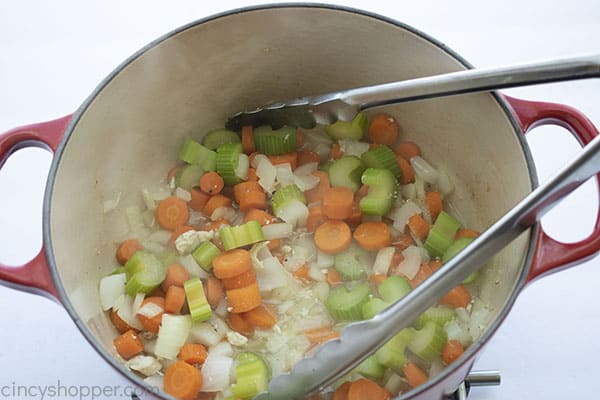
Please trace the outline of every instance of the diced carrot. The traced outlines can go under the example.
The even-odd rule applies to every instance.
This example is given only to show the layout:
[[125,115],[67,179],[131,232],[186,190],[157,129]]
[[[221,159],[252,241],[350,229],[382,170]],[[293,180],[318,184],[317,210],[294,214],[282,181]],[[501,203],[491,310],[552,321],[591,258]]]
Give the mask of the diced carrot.
[[302,151],[298,151],[298,166],[301,166],[310,163],[314,162],[318,163],[320,162],[320,158],[318,154],[312,151],[304,150],[300,150]]
[[353,382],[352,383],[348,391],[348,400],[387,400],[391,398],[391,394],[384,388],[379,385],[373,381],[365,378],[361,378]]
[[235,289],[247,286],[251,284],[256,282],[256,276],[254,270],[252,268],[244,272],[233,277],[221,279],[222,286],[226,289]]
[[258,182],[259,179],[258,178],[256,171],[256,169],[252,167],[249,167],[248,172],[247,181],[251,181]]
[[282,244],[282,239],[270,239],[268,242],[267,247],[272,251],[280,248]]
[[236,201],[239,205],[241,211],[245,212],[251,209],[266,209],[266,194],[260,185],[255,181],[245,181],[234,186],[234,196]]
[[461,343],[456,340],[448,340],[444,347],[442,351],[442,358],[445,364],[448,365],[452,363],[464,353],[464,348]]
[[199,187],[193,187],[191,190],[191,200],[187,203],[191,209],[195,211],[201,212],[210,198],[210,196],[202,191]]
[[372,274],[369,276],[369,280],[373,286],[377,287],[384,281],[389,277],[385,274]]
[[165,312],[173,314],[179,314],[184,305],[186,297],[185,295],[185,291],[182,287],[171,285],[167,290],[165,298]]
[[203,212],[207,217],[211,217],[213,213],[217,208],[224,207],[230,207],[232,204],[232,200],[228,197],[227,197],[222,194],[216,194],[218,195],[211,196],[203,208]]
[[176,239],[182,234],[188,231],[194,230],[194,228],[190,226],[186,225],[183,225],[179,227],[175,229],[174,229],[169,240],[169,243],[173,246],[174,246]]
[[454,238],[454,240],[458,240],[458,239],[466,237],[469,238],[475,238],[479,236],[480,234],[479,232],[471,229],[463,228],[458,230]]
[[427,237],[430,228],[428,223],[425,220],[420,214],[415,214],[408,219],[407,225],[410,230],[415,236],[421,240],[423,240]]
[[314,345],[319,345],[328,341],[336,339],[340,337],[340,333],[336,330],[331,327],[323,327],[321,328],[312,329],[304,331],[304,334],[309,341]]
[[200,370],[189,364],[183,361],[177,361],[166,368],[163,383],[165,392],[180,400],[195,400],[203,385],[203,379]]
[[152,333],[158,333],[162,318],[165,308],[165,299],[162,297],[146,297],[141,304],[140,310],[143,309],[146,304],[151,303],[159,307],[161,311],[157,314],[151,317],[148,317],[139,313],[139,310],[136,316],[141,323],[145,330]]
[[334,391],[333,395],[331,400],[348,400],[348,392],[350,388],[351,384],[351,382],[350,381],[346,381]]
[[426,373],[413,363],[409,361],[402,369],[403,373],[407,380],[410,387],[413,388],[422,385],[429,379]]
[[471,300],[471,295],[469,291],[466,287],[462,285],[458,285],[447,293],[445,296],[440,299],[440,304],[448,305],[448,306],[456,308],[466,308],[470,304]]
[[350,226],[355,227],[359,225],[362,221],[362,213],[360,209],[360,201],[357,201],[355,196],[355,200],[353,201],[351,213],[349,217],[346,220]]
[[112,323],[120,334],[124,333],[130,330],[137,331],[137,330],[128,325],[125,321],[120,318],[117,312],[113,309],[111,309],[109,313],[109,318]]
[[331,145],[329,157],[333,160],[336,160],[340,158],[344,155],[339,144],[337,143],[335,143]]
[[262,302],[259,288],[257,283],[254,283],[245,287],[236,289],[231,289],[226,291],[227,299],[232,313],[240,313],[249,311],[259,306]]
[[406,160],[410,160],[412,157],[421,155],[421,150],[419,146],[415,143],[411,141],[403,141],[398,144],[394,150],[396,154],[400,156]]
[[304,132],[299,128],[298,127],[296,134],[296,148],[299,148],[303,146],[304,142]]
[[397,141],[400,131],[400,127],[395,118],[385,113],[381,113],[371,117],[368,129],[368,134],[371,142],[391,146]]
[[303,280],[309,280],[309,270],[308,266],[305,264],[293,271],[293,275],[296,279]]
[[241,139],[243,152],[248,155],[254,153],[256,150],[254,138],[253,133],[253,128],[250,124],[249,126],[243,126],[241,130]]
[[329,220],[318,226],[319,227],[315,230],[314,239],[317,248],[327,254],[337,254],[349,248],[352,242],[352,234],[350,228],[345,222],[337,220]]
[[204,174],[200,179],[200,187],[202,191],[210,195],[215,195],[219,193],[223,190],[224,186],[224,182],[222,177],[218,173],[213,171],[209,171]]
[[249,209],[244,216],[244,223],[251,221],[258,221],[262,227],[263,226],[276,221],[276,218],[272,215],[265,211],[260,209]]
[[204,288],[206,297],[208,303],[212,309],[216,309],[220,303],[223,297],[224,292],[222,283],[219,279],[212,277],[208,277],[205,282]]
[[394,268],[400,264],[404,259],[404,257],[401,251],[402,250],[400,250],[396,248],[392,257],[392,259],[390,263],[390,268]]
[[323,194],[322,204],[323,214],[330,219],[334,219],[343,220],[349,217],[352,213],[352,209],[354,197],[354,193],[348,187],[331,187]]
[[327,271],[326,275],[326,279],[329,286],[334,287],[342,283],[342,279],[340,273],[336,270],[333,268],[329,268]]
[[254,159],[260,154],[262,153],[259,153],[255,151],[256,152],[253,152],[248,155],[250,164],[252,165],[254,163]]
[[137,239],[127,239],[121,243],[118,247],[116,254],[117,261],[122,265],[124,265],[134,253],[138,251],[144,249],[140,243]]
[[161,286],[165,292],[170,286],[175,285],[173,286],[183,287],[184,283],[190,278],[190,274],[186,268],[179,264],[173,264],[168,267],[166,276]]
[[280,155],[272,155],[268,157],[272,165],[279,165],[287,163],[291,164],[290,165],[292,170],[295,170],[298,164],[298,153],[294,151],[294,152],[287,153]]
[[189,213],[187,203],[183,200],[175,196],[170,196],[160,201],[156,209],[155,216],[156,214],[156,220],[161,227],[168,230],[173,230],[185,224],[189,218]]
[[404,185],[416,182],[415,181],[415,173],[413,168],[409,161],[398,155],[396,158],[398,164],[401,170],[401,174],[400,183]]
[[403,233],[393,240],[392,245],[393,246],[397,248],[397,250],[401,251],[414,244],[414,241],[410,234],[404,233]]
[[442,261],[439,259],[431,259],[428,264],[432,271],[434,272],[439,269],[442,265]]
[[267,307],[263,303],[257,307],[249,311],[242,314],[243,318],[254,327],[260,329],[271,329],[275,325],[277,321],[275,316],[273,312]]
[[152,290],[148,295],[147,297],[159,297],[164,298],[166,295],[165,291],[160,287],[162,286],[158,286]]
[[242,314],[237,314],[229,313],[227,316],[226,321],[229,327],[233,330],[243,335],[248,336],[252,334],[254,330],[253,326],[242,317]]
[[354,232],[354,238],[359,245],[366,250],[375,251],[391,245],[392,238],[391,235],[391,231],[387,223],[374,221],[372,222],[366,222],[359,225]]
[[409,283],[413,289],[430,276],[433,272],[432,267],[428,264],[425,263],[420,265],[419,269],[415,275],[412,279],[409,279]]
[[185,343],[181,348],[178,355],[178,359],[192,365],[199,365],[203,364],[206,359],[208,355],[206,347],[204,345],[197,343]]
[[318,177],[320,180],[318,185],[312,189],[304,192],[308,205],[309,204],[321,201],[324,194],[331,186],[330,185],[329,177],[326,172],[317,170],[312,173],[312,175]]
[[327,220],[324,214],[322,205],[316,205],[309,208],[309,212],[306,223],[306,227],[309,232],[314,232],[318,227],[320,225]]
[[142,340],[136,332],[132,330],[129,330],[116,338],[113,342],[116,349],[120,356],[127,360],[140,353],[143,351],[144,347]]
[[425,192],[425,200],[431,216],[431,221],[435,221],[443,208],[443,202],[441,193],[436,191],[430,192]]
[[234,199],[238,202],[246,193],[254,191],[264,191],[258,182],[252,181],[242,182],[237,184],[233,186]]
[[248,251],[243,249],[234,249],[218,255],[213,259],[213,273],[218,279],[231,278],[237,276],[252,269],[252,265],[250,255]]

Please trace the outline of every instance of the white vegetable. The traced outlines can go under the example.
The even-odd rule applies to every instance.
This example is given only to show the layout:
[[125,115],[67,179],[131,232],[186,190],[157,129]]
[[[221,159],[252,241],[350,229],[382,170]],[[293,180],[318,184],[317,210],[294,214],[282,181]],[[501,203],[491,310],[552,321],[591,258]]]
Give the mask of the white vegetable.
[[155,354],[160,357],[170,360],[175,360],[181,348],[185,343],[190,333],[192,322],[190,315],[177,315],[163,314],[158,334],[156,345]]
[[267,292],[277,288],[286,286],[291,278],[288,272],[283,267],[279,260],[275,257],[270,257],[262,261],[260,266],[255,266],[255,271],[258,284],[261,292]]
[[108,199],[103,202],[103,210],[104,214],[108,213],[116,209],[120,201],[121,193],[122,192],[118,192],[116,198],[112,199]]
[[162,364],[155,358],[150,356],[142,355],[138,355],[133,358],[127,361],[126,366],[131,369],[139,372],[146,376],[151,376],[157,374],[162,368]]
[[276,172],[276,179],[279,186],[283,187],[294,183],[294,175],[292,171],[290,163],[285,163],[275,166]]
[[416,199],[419,200],[423,200],[425,197],[425,183],[424,181],[421,177],[417,176],[415,177],[415,181]]
[[422,213],[422,209],[412,200],[407,200],[402,206],[394,210],[389,214],[390,218],[394,220],[393,227],[400,231],[404,231],[405,228],[408,221],[413,215]]
[[190,337],[193,341],[204,345],[209,347],[217,344],[223,339],[224,335],[218,333],[212,325],[208,323],[197,323],[192,326],[190,333]]
[[243,180],[246,180],[248,176],[249,167],[250,165],[249,161],[249,157],[245,154],[244,153],[240,153],[238,158],[238,162],[237,166],[235,170],[235,175],[239,178]]
[[206,222],[207,220],[206,216],[201,212],[199,212],[194,210],[190,210],[190,215],[188,220],[188,224],[193,225],[200,225]]
[[284,238],[290,237],[293,232],[293,225],[289,223],[271,223],[273,224],[268,224],[262,227],[262,230],[265,240],[270,240]]
[[269,159],[265,157],[260,159],[256,168],[256,173],[259,180],[259,185],[268,193],[272,193],[275,189],[276,170],[269,160]]
[[384,386],[390,393],[398,393],[403,390],[403,389],[408,387],[408,384],[405,379],[404,379],[394,372],[392,372],[386,382]]
[[374,274],[383,274],[387,275],[391,262],[395,252],[395,247],[386,247],[379,250],[376,256],[372,272]]
[[315,188],[320,183],[320,178],[316,176],[312,175],[299,175],[295,174],[293,178],[293,183],[297,185],[302,191],[306,191]]
[[234,352],[232,345],[227,341],[222,341],[217,344],[213,346],[208,349],[208,353],[214,355],[226,356],[229,357],[233,356],[233,352]]
[[174,191],[174,195],[182,200],[186,201],[184,202],[188,202],[190,201],[192,197],[190,192],[180,187],[177,187]]
[[232,221],[237,218],[237,214],[236,210],[231,207],[217,207],[213,212],[210,217],[211,221],[216,221],[221,219],[225,219],[229,221]]
[[295,199],[290,201],[278,210],[276,216],[286,222],[291,224],[295,226],[301,227],[306,225],[306,221],[308,217],[309,211],[306,205],[300,201]]
[[401,191],[402,197],[413,200],[416,199],[416,185],[413,183],[409,184],[403,185],[401,187]]
[[299,176],[305,176],[310,175],[315,171],[318,169],[318,163],[316,162],[311,162],[300,166],[295,169],[294,174],[294,175]]
[[133,300],[132,305],[132,311],[135,316],[138,312],[144,300],[145,296],[145,294],[140,292],[141,293],[137,293]]
[[191,230],[183,233],[178,236],[175,241],[175,246],[178,252],[182,255],[190,253],[198,247],[202,243],[210,240],[214,238],[214,231],[201,231]]
[[233,359],[230,357],[219,355],[215,355],[210,353],[202,366],[201,372],[203,377],[202,391],[207,392],[216,392],[221,391],[230,386],[233,363]]
[[152,232],[148,237],[147,240],[153,242],[163,245],[167,245],[169,242],[172,235],[172,231],[162,230],[163,229]]
[[143,246],[145,250],[146,250],[156,254],[164,252],[168,249],[163,245],[154,241],[148,240],[149,239],[145,239],[141,241],[142,248]]
[[465,327],[456,320],[452,319],[443,326],[447,334],[449,340],[456,340],[460,342],[464,347],[470,345],[473,339],[466,327]]
[[152,318],[161,313],[164,312],[164,308],[157,304],[152,302],[148,302],[142,306],[137,312],[136,315],[141,315],[147,318]]
[[450,194],[454,190],[454,186],[447,173],[443,171],[440,171],[439,174],[437,182],[437,186],[443,197],[445,197]]
[[245,346],[248,342],[248,338],[238,333],[238,332],[231,331],[226,334],[227,341],[234,346],[241,347]]
[[164,389],[163,383],[164,381],[164,377],[160,375],[155,375],[145,378],[144,380],[147,384],[159,391],[163,391]]
[[262,154],[257,154],[254,158],[251,164],[252,167],[256,169],[257,169],[261,161],[268,161],[270,164],[270,161],[266,155]]
[[397,271],[404,275],[409,279],[413,279],[420,267],[422,261],[421,252],[420,248],[416,246],[411,245],[401,252],[404,258],[397,267]]
[[320,251],[318,251],[317,254],[317,266],[322,269],[323,268],[329,268],[333,266],[334,264],[334,256]]
[[211,324],[217,333],[223,336],[230,332],[231,330],[227,324],[224,320],[213,315],[211,319],[207,322]]
[[148,189],[145,188],[141,190],[142,197],[145,205],[148,210],[153,211],[156,209],[157,205],[154,199]]
[[178,263],[182,265],[190,274],[192,277],[207,278],[208,276],[207,272],[202,269],[198,264],[191,254],[186,254],[188,255],[178,257]]
[[126,274],[121,274],[110,275],[105,277],[101,279],[99,287],[99,293],[101,305],[104,311],[108,310],[113,307],[119,298],[121,296],[125,294]]
[[143,327],[141,323],[135,315],[133,308],[133,300],[130,296],[126,295],[121,295],[116,301],[113,307],[114,310],[116,310],[118,316],[131,327],[142,331]]
[[326,276],[322,271],[316,264],[312,263],[309,264],[309,269],[308,274],[310,278],[318,282],[322,282],[326,281]]
[[411,164],[416,174],[426,182],[431,184],[435,184],[437,182],[439,174],[437,170],[420,156],[415,156],[410,159]]
[[356,141],[357,140],[345,139],[339,139],[338,142],[339,143],[341,152],[345,155],[361,157],[360,156],[364,153],[369,150],[369,143]]

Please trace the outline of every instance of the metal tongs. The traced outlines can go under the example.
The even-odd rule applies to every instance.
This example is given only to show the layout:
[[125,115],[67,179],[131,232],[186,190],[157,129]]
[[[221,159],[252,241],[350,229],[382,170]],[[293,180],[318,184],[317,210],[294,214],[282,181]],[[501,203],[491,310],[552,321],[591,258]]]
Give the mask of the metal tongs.
[[[341,332],[340,338],[323,344],[313,356],[302,360],[295,365],[290,373],[277,376],[271,380],[267,391],[255,396],[257,400],[300,399],[324,389],[350,371],[402,329],[410,326],[419,315],[436,302],[446,293],[483,265],[494,255],[531,226],[568,194],[600,171],[600,136],[593,139],[580,154],[555,176],[532,192],[458,254],[407,295],[371,319],[347,325]],[[394,98],[413,100],[444,95],[487,90],[526,84],[600,76],[600,58],[596,56],[514,68],[483,71],[467,71],[380,86],[384,88],[393,87],[387,93],[394,93]],[[351,98],[356,104],[356,97],[352,93],[359,92],[360,106],[354,106],[357,110],[394,101],[380,100],[362,103],[362,100],[378,97],[363,88],[338,93],[335,101]],[[320,122],[319,112],[311,111],[316,106],[310,105],[307,110]],[[398,97],[397,88],[407,88],[406,96]],[[467,77],[474,77],[474,82],[469,81]],[[332,116],[328,111],[324,116]]]

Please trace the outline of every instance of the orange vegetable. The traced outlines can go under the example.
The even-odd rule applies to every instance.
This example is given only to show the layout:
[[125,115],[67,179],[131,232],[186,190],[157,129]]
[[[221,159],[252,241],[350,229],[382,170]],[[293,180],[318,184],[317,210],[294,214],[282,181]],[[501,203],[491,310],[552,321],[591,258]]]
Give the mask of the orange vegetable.
[[258,182],[259,179],[258,178],[256,171],[256,169],[252,167],[249,167],[247,181],[251,181]]
[[302,151],[298,151],[298,166],[301,166],[310,163],[315,162],[319,163],[320,162],[320,158],[318,154],[312,151],[304,150],[300,150]]
[[142,309],[147,303],[152,303],[159,307],[161,310],[159,313],[150,318],[139,313],[139,312],[135,315],[141,323],[145,330],[152,333],[158,333],[165,307],[165,299],[162,297],[148,297],[143,300],[140,309]]
[[421,264],[418,271],[417,272],[413,278],[409,280],[409,284],[410,284],[412,288],[414,288],[430,276],[433,272],[433,270],[429,264]]
[[166,369],[163,383],[165,392],[180,400],[195,400],[202,387],[203,379],[200,370],[189,364],[183,361],[176,361]]
[[375,115],[371,119],[368,128],[368,134],[371,142],[391,146],[396,142],[399,136],[400,127],[395,118],[385,113]]
[[350,381],[346,381],[340,386],[335,390],[332,396],[332,400],[348,400],[348,392],[350,388],[351,384],[351,382]]
[[345,222],[337,220],[328,220],[320,225],[315,231],[314,238],[317,248],[327,254],[337,254],[349,248],[352,241],[352,236],[350,228]]
[[293,276],[298,279],[301,280],[308,280],[309,278],[309,270],[308,266],[305,264],[294,271],[293,272]]
[[276,318],[272,311],[267,307],[263,303],[257,307],[249,311],[242,314],[242,317],[255,328],[264,329],[271,329],[276,323]]
[[161,286],[166,291],[170,286],[175,285],[173,286],[183,287],[184,283],[190,278],[190,275],[186,268],[179,264],[173,264],[168,267],[166,276]]
[[384,281],[389,277],[385,274],[371,274],[369,277],[369,282],[370,280],[371,284],[377,287]]
[[165,312],[173,314],[179,314],[185,302],[186,297],[185,294],[185,290],[181,287],[173,285],[167,289],[165,300],[165,304],[164,308]]
[[428,264],[429,266],[432,270],[434,272],[442,266],[442,261],[439,259],[431,259]]
[[221,279],[234,277],[239,275],[252,269],[252,265],[250,255],[248,251],[243,249],[234,249],[218,255],[213,259],[213,272],[216,277]]
[[245,181],[234,186],[234,196],[239,205],[241,211],[245,212],[251,209],[266,209],[266,194],[260,185],[255,181]]
[[335,330],[331,327],[323,327],[321,328],[312,329],[304,331],[304,334],[310,342],[314,345],[319,345],[328,341],[336,339],[340,337],[339,331]]
[[208,200],[203,209],[203,213],[210,218],[214,212],[217,208],[224,207],[230,207],[232,204],[232,200],[228,197],[221,194],[216,194],[218,195],[211,196]]
[[348,400],[387,400],[391,398],[391,394],[385,389],[376,383],[370,380],[365,378],[361,378],[353,382],[352,383],[348,391]]
[[281,247],[282,243],[282,239],[270,239],[268,242],[267,247],[272,251],[277,249]]
[[456,308],[466,308],[470,304],[471,300],[471,295],[469,291],[466,287],[462,285],[458,285],[440,299],[440,304],[448,305],[448,306]]
[[193,187],[191,190],[191,199],[188,203],[189,207],[195,211],[201,212],[210,198],[210,196],[202,191],[199,187]]
[[425,200],[431,216],[431,221],[435,221],[443,208],[443,202],[441,193],[436,191],[430,192],[425,192]]
[[409,161],[398,155],[396,158],[398,164],[401,170],[401,174],[400,183],[404,185],[416,182],[415,181],[415,173],[413,168]]
[[396,154],[400,156],[406,160],[410,160],[412,157],[421,155],[421,150],[419,146],[415,143],[411,141],[403,141],[398,144],[394,150]]
[[251,284],[256,282],[256,276],[254,270],[251,268],[245,272],[230,278],[225,278],[221,280],[222,286],[226,289],[235,289],[247,286]]
[[257,209],[249,209],[244,216],[244,223],[254,220],[259,222],[261,226],[277,221],[274,216],[263,210]]
[[328,284],[332,287],[334,287],[342,283],[342,279],[341,276],[338,271],[333,268],[329,268],[326,273],[326,277]]
[[254,153],[256,150],[253,133],[253,128],[250,124],[249,126],[243,126],[241,130],[241,139],[243,152],[248,155]]
[[268,156],[269,159],[272,165],[278,165],[288,163],[290,164],[292,170],[296,169],[296,168],[298,164],[298,153],[294,151],[295,152],[292,152],[280,155],[276,155]]
[[322,201],[323,214],[328,218],[342,220],[348,218],[352,213],[354,194],[348,187],[332,187],[325,192]]
[[464,237],[473,238],[477,238],[480,234],[479,232],[471,229],[463,228],[464,229],[459,229],[456,234],[454,240],[457,240]]
[[198,365],[203,364],[206,359],[208,355],[207,350],[202,344],[192,343],[187,343],[182,346],[178,355],[178,359],[192,365]]
[[156,220],[161,227],[168,230],[173,230],[185,224],[189,218],[189,213],[187,203],[183,200],[175,196],[170,196],[159,202],[156,211]]
[[415,236],[421,240],[423,240],[427,237],[430,228],[428,223],[425,220],[420,214],[415,214],[410,217],[407,223],[409,229]]
[[429,379],[426,373],[413,363],[409,361],[402,369],[403,372],[408,382],[409,386],[413,388],[422,385]]
[[341,150],[341,148],[339,144],[337,143],[335,143],[331,145],[330,153],[329,155],[330,159],[336,160],[342,157],[344,154]]
[[395,249],[393,254],[392,259],[390,263],[390,267],[393,268],[397,266],[404,260],[404,256],[403,255],[399,249]]
[[304,133],[301,129],[297,129],[296,136],[296,148],[299,148],[303,146],[304,142]]
[[117,312],[113,308],[109,313],[109,318],[117,330],[120,334],[124,333],[130,330],[137,331],[137,330],[131,327],[124,321],[120,318]]
[[309,212],[306,223],[306,227],[309,232],[314,232],[317,228],[317,227],[327,220],[324,214],[322,205],[317,205],[309,208]]
[[354,238],[359,245],[366,250],[374,251],[391,245],[392,240],[390,227],[386,223],[373,221],[374,222],[366,222],[359,225],[354,232]]
[[212,309],[217,308],[223,297],[224,292],[222,283],[219,279],[212,277],[208,277],[205,282],[204,288],[205,290],[205,294],[208,303]]
[[204,173],[200,179],[200,187],[202,191],[210,195],[214,195],[219,193],[223,190],[224,186],[224,182],[221,176],[217,173],[213,171]]
[[442,351],[442,358],[445,364],[448,365],[452,363],[464,353],[464,348],[461,343],[456,340],[448,340]]
[[194,228],[190,226],[184,225],[183,225],[179,227],[175,229],[174,229],[169,240],[169,243],[173,246],[174,246],[176,239],[182,234],[188,231],[194,230]]
[[116,338],[113,343],[116,349],[120,356],[127,360],[142,352],[144,348],[143,343],[141,339],[137,333],[133,330],[129,330]]
[[226,320],[229,327],[233,330],[243,335],[247,336],[252,334],[254,330],[253,326],[241,316],[244,314],[237,314],[229,313]]
[[320,180],[318,185],[314,188],[304,192],[308,204],[309,204],[321,201],[325,192],[331,187],[328,175],[326,172],[316,170],[311,175],[318,177]]
[[405,249],[409,246],[414,244],[414,241],[410,234],[400,234],[396,239],[393,240],[392,245],[392,246],[396,247],[400,251]]
[[144,249],[140,243],[137,239],[127,239],[120,244],[117,250],[116,255],[117,261],[122,265],[124,265],[134,253],[138,251]]
[[257,282],[245,287],[236,289],[231,289],[226,291],[227,299],[232,313],[241,313],[249,311],[259,306],[262,302],[262,301],[259,289]]

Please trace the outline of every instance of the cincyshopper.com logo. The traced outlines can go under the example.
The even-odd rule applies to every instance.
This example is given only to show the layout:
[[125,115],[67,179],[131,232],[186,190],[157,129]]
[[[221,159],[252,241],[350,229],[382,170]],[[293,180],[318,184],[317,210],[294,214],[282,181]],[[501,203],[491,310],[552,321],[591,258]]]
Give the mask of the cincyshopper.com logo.
[[23,385],[13,382],[7,385],[0,383],[0,399],[29,399],[33,400],[58,399],[75,399],[84,400],[107,399],[131,399],[142,398],[147,391],[139,387],[134,386],[112,385],[105,386],[95,385],[64,385],[59,379],[56,384],[44,385]]

